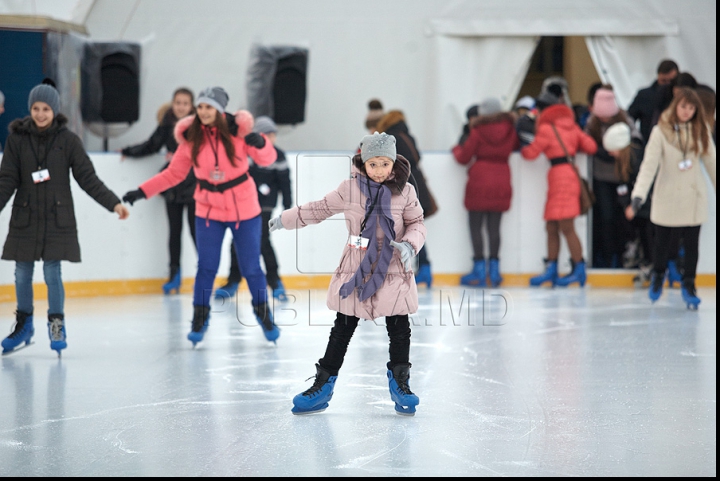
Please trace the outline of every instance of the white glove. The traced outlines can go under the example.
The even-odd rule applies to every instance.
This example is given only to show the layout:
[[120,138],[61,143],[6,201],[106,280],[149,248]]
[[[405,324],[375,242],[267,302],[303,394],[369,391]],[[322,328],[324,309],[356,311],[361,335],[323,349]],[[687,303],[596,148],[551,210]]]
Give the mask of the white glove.
[[394,241],[390,241],[390,244],[395,248],[399,250],[402,262],[406,272],[411,270],[412,267],[411,264],[412,259],[416,254],[411,244],[405,241],[399,243]]
[[284,229],[284,227],[282,224],[280,216],[274,218],[272,218],[268,221],[269,231],[271,233],[278,230]]

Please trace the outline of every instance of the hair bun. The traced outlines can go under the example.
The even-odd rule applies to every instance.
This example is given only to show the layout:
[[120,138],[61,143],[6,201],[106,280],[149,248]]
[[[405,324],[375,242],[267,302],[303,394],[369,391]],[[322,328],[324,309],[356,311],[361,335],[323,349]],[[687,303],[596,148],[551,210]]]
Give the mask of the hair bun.
[[373,99],[369,101],[368,106],[369,110],[383,110],[383,107],[380,101],[376,99]]
[[47,77],[46,77],[42,80],[41,84],[44,84],[49,85],[55,88],[57,88],[56,84],[55,83],[51,78]]

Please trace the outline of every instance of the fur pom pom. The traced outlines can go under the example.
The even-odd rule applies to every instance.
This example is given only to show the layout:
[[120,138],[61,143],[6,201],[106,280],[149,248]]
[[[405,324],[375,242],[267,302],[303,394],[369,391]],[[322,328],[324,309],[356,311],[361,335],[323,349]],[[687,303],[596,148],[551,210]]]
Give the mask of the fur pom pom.
[[246,110],[238,110],[234,115],[236,123],[238,126],[238,130],[237,137],[244,138],[247,134],[251,133],[254,126],[254,118],[250,112]]
[[183,134],[190,126],[195,119],[195,115],[189,115],[177,121],[174,130],[174,137],[177,143],[180,144],[187,142]]

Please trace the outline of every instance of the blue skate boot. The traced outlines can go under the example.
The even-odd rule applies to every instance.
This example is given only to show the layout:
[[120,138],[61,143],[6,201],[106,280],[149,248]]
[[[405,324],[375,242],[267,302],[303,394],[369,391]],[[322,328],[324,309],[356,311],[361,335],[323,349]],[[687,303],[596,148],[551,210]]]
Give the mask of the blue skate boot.
[[489,261],[489,273],[490,283],[491,287],[495,288],[499,287],[503,280],[503,278],[500,273],[499,264],[499,259],[495,258],[491,258]]
[[64,314],[48,314],[48,332],[50,340],[50,349],[57,351],[59,358],[61,355],[61,351],[67,347],[66,336],[66,331],[64,321]]
[[418,272],[415,277],[416,286],[424,282],[428,288],[431,288],[433,280],[431,270],[430,264],[426,264],[419,266]]
[[33,315],[30,313],[23,312],[18,310],[16,313],[16,323],[11,334],[4,339],[1,344],[3,349],[2,354],[3,355],[9,354],[32,344],[32,338],[34,334]]
[[486,287],[486,261],[483,259],[479,260],[475,260],[474,262],[472,271],[464,276],[461,277],[460,282],[461,285],[472,287]]
[[701,299],[697,297],[696,289],[694,279],[687,279],[683,281],[681,288],[681,294],[684,302],[689,310],[697,310],[700,303],[701,303]]
[[328,406],[329,401],[332,399],[334,387],[337,377],[336,375],[332,375],[318,364],[316,364],[316,371],[315,380],[312,386],[307,390],[297,395],[293,399],[293,404],[292,413],[296,415],[316,413],[324,411]]
[[415,415],[416,407],[419,403],[419,398],[415,394],[411,392],[408,382],[410,377],[409,372],[411,364],[409,363],[395,365],[392,369],[388,369],[387,374],[389,382],[389,389],[392,401],[395,402],[395,409],[397,414],[410,416]]
[[569,275],[561,277],[556,281],[556,285],[562,287],[566,287],[573,283],[577,282],[581,286],[579,287],[584,287],[587,278],[586,269],[586,264],[584,260],[582,260],[576,263],[571,261],[573,267],[572,271]]
[[193,348],[198,343],[202,341],[209,326],[209,322],[210,306],[195,305],[194,308],[194,316],[191,325],[191,329],[186,338],[193,343]]
[[667,271],[668,287],[673,288],[676,281],[680,285],[683,283],[682,274],[679,270],[677,264],[676,260],[669,260],[667,264]]
[[179,266],[171,266],[171,270],[170,277],[169,281],[165,283],[162,287],[164,294],[167,295],[175,291],[176,294],[179,293],[181,282],[181,274]]
[[544,273],[537,276],[531,278],[529,284],[533,287],[538,287],[547,282],[551,282],[552,286],[554,287],[558,280],[558,271],[557,260],[549,260],[545,260],[546,267]]
[[657,272],[653,272],[652,276],[651,283],[648,294],[650,300],[654,303],[661,297],[663,289],[663,285],[665,280],[665,275]]
[[227,299],[234,297],[239,287],[240,281],[236,281],[229,279],[228,280],[225,285],[221,286],[217,288],[214,297],[216,300]]
[[282,302],[286,302],[287,298],[284,286],[281,280],[278,279],[277,284],[273,289],[273,297],[279,301]]
[[274,322],[274,319],[271,311],[267,303],[252,306],[257,320],[260,325],[267,340],[275,344],[280,334],[280,330]]

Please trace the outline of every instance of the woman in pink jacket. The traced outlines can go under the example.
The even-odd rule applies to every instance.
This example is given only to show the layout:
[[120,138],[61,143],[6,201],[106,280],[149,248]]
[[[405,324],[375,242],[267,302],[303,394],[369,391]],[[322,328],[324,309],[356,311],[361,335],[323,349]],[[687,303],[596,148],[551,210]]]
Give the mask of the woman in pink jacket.
[[259,166],[268,166],[276,160],[276,151],[263,134],[252,133],[253,117],[246,111],[238,111],[235,116],[224,113],[229,97],[221,87],[210,87],[201,92],[196,102],[196,115],[184,118],[175,126],[175,135],[179,145],[168,167],[141,185],[139,189],[126,193],[123,200],[132,204],[137,200],[154,196],[182,182],[192,168],[198,181],[194,196],[196,207],[196,237],[199,260],[194,289],[194,317],[188,338],[194,345],[201,341],[209,325],[210,299],[219,264],[222,242],[227,228],[231,230],[239,264],[250,288],[253,309],[267,339],[276,342],[279,332],[267,303],[267,281],[260,266],[261,210],[254,181],[248,174],[248,154]]
[[270,232],[280,229],[297,229],[320,222],[336,214],[343,213],[350,236],[328,290],[327,306],[337,314],[324,357],[317,363],[314,385],[293,399],[293,414],[301,414],[324,411],[327,407],[350,340],[361,318],[369,320],[385,316],[390,343],[390,360],[387,366],[390,392],[397,413],[412,415],[419,400],[409,387],[410,315],[418,309],[418,292],[412,269],[412,259],[423,246],[426,234],[423,211],[414,188],[409,182],[410,162],[396,153],[395,136],[377,133],[363,137],[360,153],[353,157],[353,175],[323,199],[284,211],[281,216],[270,220]]

